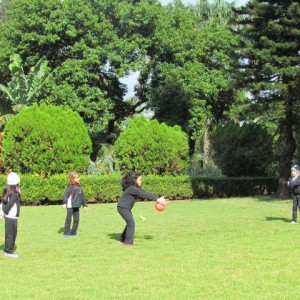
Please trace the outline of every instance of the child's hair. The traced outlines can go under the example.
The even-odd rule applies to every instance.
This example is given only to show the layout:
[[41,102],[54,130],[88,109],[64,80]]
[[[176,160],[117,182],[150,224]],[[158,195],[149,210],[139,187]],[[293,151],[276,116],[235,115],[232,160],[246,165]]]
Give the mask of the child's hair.
[[138,172],[134,171],[130,171],[130,172],[126,174],[123,178],[121,183],[123,191],[130,186],[137,186],[136,180],[137,182],[138,177],[139,177],[142,175]]
[[71,172],[70,172],[69,176],[69,180],[71,181],[75,180],[73,179],[79,176],[78,172],[74,171],[73,171]]
[[6,186],[3,191],[2,200],[1,198],[2,203],[6,203],[5,204],[8,202],[8,198],[16,191],[17,185],[6,185]]

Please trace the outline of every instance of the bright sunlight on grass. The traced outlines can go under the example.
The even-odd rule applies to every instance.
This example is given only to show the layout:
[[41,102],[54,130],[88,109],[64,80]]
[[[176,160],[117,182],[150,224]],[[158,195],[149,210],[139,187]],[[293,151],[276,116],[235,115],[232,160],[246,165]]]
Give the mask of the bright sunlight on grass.
[[[133,210],[136,222],[136,236],[134,248],[128,249],[115,241],[126,224],[117,213],[116,204],[100,204],[90,205],[87,214],[81,209],[81,218],[78,232],[80,236],[64,240],[62,233],[66,212],[59,206],[22,207],[17,242],[18,259],[0,257],[1,273],[0,299],[105,299],[109,300],[126,299],[162,299],[298,299],[300,293],[299,274],[300,224],[290,224],[291,210],[292,205],[291,200],[279,201],[269,198],[256,198],[252,197],[211,200],[170,202],[164,213],[155,211],[153,202],[141,202],[136,204]],[[0,219],[0,248],[3,252],[4,236],[4,220]],[[145,216],[145,221],[140,220],[139,215]]]

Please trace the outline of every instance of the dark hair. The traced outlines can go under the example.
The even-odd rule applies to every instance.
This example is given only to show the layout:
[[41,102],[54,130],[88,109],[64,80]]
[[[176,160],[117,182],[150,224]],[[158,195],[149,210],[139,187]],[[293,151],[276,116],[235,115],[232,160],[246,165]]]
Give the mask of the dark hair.
[[5,205],[8,201],[8,199],[16,190],[17,185],[6,185],[6,186],[3,191],[2,203],[5,203]]
[[122,189],[123,191],[129,187],[130,186],[137,186],[136,180],[137,182],[138,177],[142,176],[141,175],[139,172],[133,171],[131,171],[125,175],[122,179],[121,186],[122,184]]

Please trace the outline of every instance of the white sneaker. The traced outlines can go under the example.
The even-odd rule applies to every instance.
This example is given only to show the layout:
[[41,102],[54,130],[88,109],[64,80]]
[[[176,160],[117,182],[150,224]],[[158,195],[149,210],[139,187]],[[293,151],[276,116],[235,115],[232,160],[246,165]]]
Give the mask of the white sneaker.
[[292,220],[291,224],[297,224],[297,222],[293,221]]
[[18,258],[18,254],[13,253],[9,253],[5,252],[3,254],[5,257]]

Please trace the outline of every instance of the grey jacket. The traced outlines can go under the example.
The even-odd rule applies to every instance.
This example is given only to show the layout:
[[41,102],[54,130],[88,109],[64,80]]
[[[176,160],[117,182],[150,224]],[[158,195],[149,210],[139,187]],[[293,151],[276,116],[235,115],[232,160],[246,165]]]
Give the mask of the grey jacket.
[[[82,206],[87,207],[87,203],[82,189],[80,185],[78,185],[68,184],[66,190],[64,194],[63,204],[66,204],[68,208],[77,208]],[[69,198],[71,200],[68,202]],[[70,205],[70,206],[68,205],[69,203]]]
[[288,185],[291,189],[294,195],[300,195],[300,175],[298,175],[294,177],[290,177],[287,183]]

